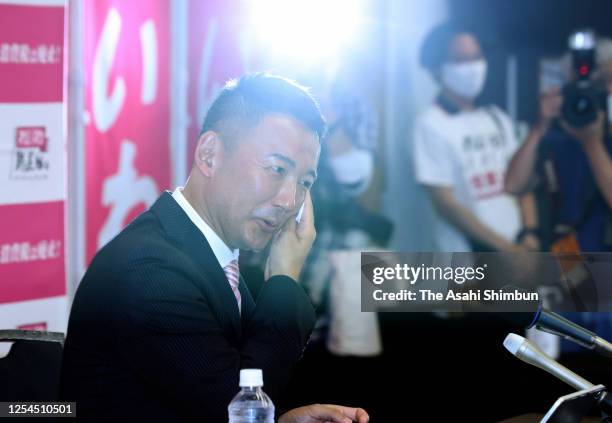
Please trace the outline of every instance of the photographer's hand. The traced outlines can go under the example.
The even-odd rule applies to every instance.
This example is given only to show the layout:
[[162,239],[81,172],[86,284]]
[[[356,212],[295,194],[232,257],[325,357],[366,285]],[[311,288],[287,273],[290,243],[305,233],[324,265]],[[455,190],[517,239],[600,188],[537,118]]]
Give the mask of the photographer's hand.
[[521,146],[514,155],[507,169],[505,180],[505,190],[511,194],[520,195],[525,193],[531,190],[535,182],[535,166],[539,143],[544,136],[553,120],[559,116],[562,102],[562,98],[558,87],[553,87],[540,94],[539,101],[539,115],[538,120],[532,127],[527,137]]
[[553,87],[540,94],[539,103],[539,120],[536,126],[538,126],[541,132],[545,132],[552,121],[553,120],[561,115],[560,114],[562,103],[562,98],[559,87]]
[[593,124],[581,129],[570,128],[564,121],[562,124],[565,130],[580,142],[588,159],[598,187],[600,191],[603,195],[608,207],[612,209],[612,161],[604,143],[604,122],[605,116],[603,112],[600,112],[597,119]]
[[563,128],[567,133],[580,142],[585,150],[592,148],[594,144],[601,143],[603,142],[604,134],[604,123],[605,115],[603,112],[599,112],[595,121],[585,127],[579,128],[575,128],[571,126],[563,120],[560,121]]

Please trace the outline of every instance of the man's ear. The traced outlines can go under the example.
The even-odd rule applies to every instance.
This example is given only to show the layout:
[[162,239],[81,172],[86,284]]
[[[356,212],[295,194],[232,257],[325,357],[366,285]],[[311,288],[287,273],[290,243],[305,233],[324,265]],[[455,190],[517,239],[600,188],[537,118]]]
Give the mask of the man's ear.
[[206,131],[199,138],[195,151],[194,164],[202,173],[206,177],[211,177],[217,169],[222,156],[222,152],[223,146],[221,141],[217,132],[213,131]]

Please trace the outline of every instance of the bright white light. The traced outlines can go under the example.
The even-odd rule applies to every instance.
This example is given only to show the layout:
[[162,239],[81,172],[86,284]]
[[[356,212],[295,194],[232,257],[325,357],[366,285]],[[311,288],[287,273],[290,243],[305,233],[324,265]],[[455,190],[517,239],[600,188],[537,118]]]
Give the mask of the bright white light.
[[582,31],[578,31],[571,34],[569,38],[569,44],[571,49],[578,50],[586,50],[595,48],[595,35],[593,31],[589,30]]
[[254,35],[264,48],[275,55],[307,62],[332,57],[352,41],[357,34],[362,16],[362,0],[248,0]]

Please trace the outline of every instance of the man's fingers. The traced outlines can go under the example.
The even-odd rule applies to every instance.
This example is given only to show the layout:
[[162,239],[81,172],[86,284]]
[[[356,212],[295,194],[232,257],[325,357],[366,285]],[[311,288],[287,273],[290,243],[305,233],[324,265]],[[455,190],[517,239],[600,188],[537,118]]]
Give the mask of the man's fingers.
[[367,412],[363,409],[361,408],[357,408],[355,413],[357,422],[360,423],[368,423],[369,421],[369,416]]
[[356,421],[360,423],[365,423],[369,422],[369,416],[365,410],[361,408],[348,407],[339,405],[329,404],[324,405],[326,406],[335,409],[340,412],[346,417],[350,418],[352,421]]
[[295,233],[297,224],[294,216],[293,216],[288,219],[288,220],[283,227],[281,231],[281,237],[283,232],[294,233]]
[[291,410],[283,415],[279,421],[285,423],[307,423],[305,422],[313,423],[313,421],[331,423],[353,423],[351,422],[365,423],[369,423],[369,417],[365,410],[358,408],[347,407],[331,404],[313,404],[311,405]]
[[348,417],[340,410],[333,406],[327,405],[313,405],[310,414],[311,417],[321,421],[327,422],[327,421],[335,423],[352,423],[352,420]]
[[302,213],[301,219],[297,226],[297,230],[301,232],[302,231],[314,224],[314,216],[313,205],[311,197],[310,191],[307,191],[305,196],[303,212]]

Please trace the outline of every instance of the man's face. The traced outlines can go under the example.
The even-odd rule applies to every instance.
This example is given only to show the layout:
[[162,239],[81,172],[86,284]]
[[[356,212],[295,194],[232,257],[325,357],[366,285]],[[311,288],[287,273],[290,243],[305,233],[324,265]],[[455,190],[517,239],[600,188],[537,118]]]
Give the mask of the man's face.
[[230,150],[224,147],[219,168],[213,178],[214,194],[210,200],[214,202],[211,207],[222,233],[224,240],[230,247],[258,251],[263,249],[289,218],[293,218],[304,201],[307,192],[315,180],[320,147],[317,135],[296,120],[288,116],[271,114],[265,117],[254,127],[244,132],[240,139],[234,140]]

